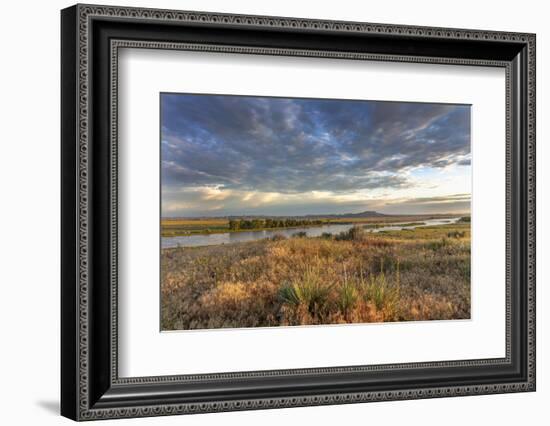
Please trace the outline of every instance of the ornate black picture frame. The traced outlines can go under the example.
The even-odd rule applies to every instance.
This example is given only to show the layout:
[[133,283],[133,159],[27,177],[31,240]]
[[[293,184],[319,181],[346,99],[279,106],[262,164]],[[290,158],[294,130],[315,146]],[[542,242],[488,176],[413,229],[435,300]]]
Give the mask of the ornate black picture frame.
[[[61,12],[62,88],[62,185],[61,382],[61,414],[75,420],[84,420],[241,410],[528,391],[535,391],[535,34],[298,19],[86,5],[76,5]],[[118,374],[117,279],[117,55],[120,47],[188,50],[351,59],[502,67],[506,72],[506,206],[506,354],[505,358],[421,363],[353,366],[327,366],[323,368],[172,376],[120,378]]]

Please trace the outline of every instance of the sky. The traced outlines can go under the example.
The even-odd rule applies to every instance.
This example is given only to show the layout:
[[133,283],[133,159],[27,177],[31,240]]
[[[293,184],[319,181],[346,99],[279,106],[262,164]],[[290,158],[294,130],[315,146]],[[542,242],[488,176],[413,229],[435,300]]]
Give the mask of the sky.
[[470,209],[471,180],[470,105],[448,104],[261,97],[161,93],[161,205],[163,217],[182,217],[242,215],[290,215],[354,213],[370,210],[391,214],[467,213]]

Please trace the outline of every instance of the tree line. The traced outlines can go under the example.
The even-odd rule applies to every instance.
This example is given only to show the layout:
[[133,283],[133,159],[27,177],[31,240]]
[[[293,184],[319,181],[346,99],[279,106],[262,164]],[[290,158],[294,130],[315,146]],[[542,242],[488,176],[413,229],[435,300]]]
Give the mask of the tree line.
[[268,219],[229,219],[229,229],[232,230],[257,229],[270,228],[282,228],[306,226],[319,225],[323,224],[323,221],[319,219],[314,220],[306,219],[295,219],[293,218],[277,219],[266,218]]

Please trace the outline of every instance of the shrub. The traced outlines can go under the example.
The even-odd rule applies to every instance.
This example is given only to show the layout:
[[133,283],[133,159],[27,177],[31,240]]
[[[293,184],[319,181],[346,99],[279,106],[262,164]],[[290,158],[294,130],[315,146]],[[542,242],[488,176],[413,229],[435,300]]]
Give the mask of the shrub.
[[258,324],[275,323],[276,306],[272,303],[276,296],[276,289],[271,283],[258,281],[254,283],[247,283],[246,282],[223,282],[209,291],[205,292],[199,299],[196,304],[200,306],[198,314],[201,318],[203,324],[209,327],[230,327],[257,326]]
[[341,232],[336,238],[336,240],[341,241],[362,241],[367,237],[367,233],[363,227],[359,226],[354,226],[347,231]]
[[434,240],[430,241],[426,244],[426,248],[436,251],[440,249],[449,245],[449,241],[444,237],[439,240]]
[[466,234],[466,232],[464,231],[455,231],[457,230],[450,232],[447,233],[447,237],[450,238],[456,238],[454,239],[463,238]]

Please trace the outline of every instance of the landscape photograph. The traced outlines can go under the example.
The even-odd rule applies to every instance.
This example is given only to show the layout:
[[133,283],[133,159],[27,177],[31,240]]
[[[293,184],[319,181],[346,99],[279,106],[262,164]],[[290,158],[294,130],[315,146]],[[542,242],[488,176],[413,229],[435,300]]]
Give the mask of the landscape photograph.
[[160,203],[160,320],[162,331],[258,327],[303,326],[389,322],[470,319],[471,311],[471,143],[470,139],[471,105],[459,104],[172,93],[160,93],[161,198]]

